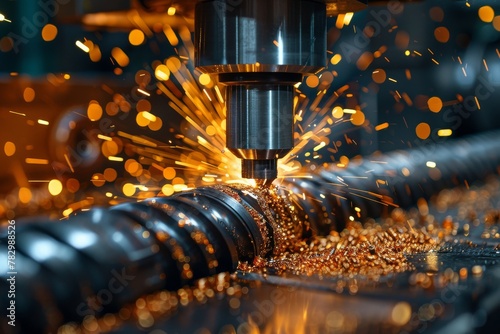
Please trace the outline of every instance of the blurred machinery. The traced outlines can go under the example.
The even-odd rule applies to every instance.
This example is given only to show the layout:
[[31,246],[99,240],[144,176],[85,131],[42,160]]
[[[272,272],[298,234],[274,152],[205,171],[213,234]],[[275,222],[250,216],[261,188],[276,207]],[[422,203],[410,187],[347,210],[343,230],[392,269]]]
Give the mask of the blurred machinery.
[[[443,4],[437,1],[395,2],[284,0],[122,1],[104,2],[88,0],[33,2],[17,0],[0,9],[0,48],[2,144],[2,215],[8,219],[0,237],[7,242],[8,221],[16,221],[17,311],[20,332],[53,332],[65,322],[76,321],[59,328],[60,333],[108,331],[119,333],[211,332],[220,333],[281,332],[491,332],[499,315],[498,227],[500,207],[498,180],[486,176],[499,173],[499,138],[496,132],[442,144],[451,133],[455,136],[497,128],[498,50],[500,23],[495,8],[470,1]],[[400,234],[444,241],[438,249],[407,255],[410,270],[380,275],[371,280],[355,273],[329,277],[302,272],[296,267],[280,270],[278,256],[298,241],[322,243],[311,235],[331,235],[343,230],[346,243],[366,237],[371,229],[353,233],[356,220],[371,224],[379,217],[380,226],[391,244],[400,242],[387,227],[392,225]],[[216,185],[228,180],[220,166],[231,165],[225,147],[242,161],[242,177],[273,181],[277,175],[279,158],[284,158],[286,170],[305,171],[276,181],[277,189]],[[57,179],[65,190],[44,192],[35,184]],[[2,241],[2,286],[12,287],[5,264],[8,253]],[[411,146],[422,148],[380,156],[369,154]],[[44,29],[53,23],[60,28],[52,40]],[[39,215],[45,211],[57,212],[50,218],[21,218]],[[348,160],[356,155],[371,156],[361,164]],[[443,189],[465,185],[468,189],[438,193]],[[69,221],[53,222],[63,209]],[[61,53],[56,57],[46,49],[49,42]],[[137,43],[130,32],[139,30],[144,38]],[[384,263],[397,268],[396,258],[383,258]],[[357,261],[356,248],[343,257]],[[366,248],[369,258],[384,251]],[[204,117],[206,110],[225,119]],[[2,317],[2,331],[12,329]],[[175,196],[150,198],[168,191]],[[483,181],[481,189],[472,185],[472,181]],[[214,76],[202,82],[202,72]],[[304,150],[292,151],[295,142]],[[166,187],[157,186],[166,180],[172,182]],[[172,175],[170,164],[179,168]],[[93,206],[117,205],[110,209]],[[2,310],[7,298],[1,295]]]

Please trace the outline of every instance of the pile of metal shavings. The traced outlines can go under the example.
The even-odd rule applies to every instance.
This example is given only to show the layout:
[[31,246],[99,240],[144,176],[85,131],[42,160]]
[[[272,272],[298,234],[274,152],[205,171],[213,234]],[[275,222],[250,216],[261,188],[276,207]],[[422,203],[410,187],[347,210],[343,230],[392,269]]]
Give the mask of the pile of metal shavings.
[[427,252],[439,249],[440,241],[429,234],[422,231],[413,229],[410,225],[405,226],[401,225],[387,228],[377,224],[363,225],[358,222],[350,223],[346,229],[340,233],[332,232],[326,237],[315,237],[308,241],[302,241],[296,244],[296,251],[287,252],[267,260],[259,259],[255,261],[253,265],[241,264],[239,269],[248,272],[260,272],[265,274],[318,276],[323,278],[334,277],[351,277],[355,275],[361,275],[371,279],[377,279],[381,276],[413,269],[412,264],[407,260],[406,255]]
[[410,258],[416,255],[449,252],[457,247],[471,249],[482,246],[492,251],[500,251],[500,179],[491,178],[481,186],[471,187],[459,187],[442,191],[432,199],[430,204],[425,200],[419,200],[416,208],[408,210],[396,209],[391,212],[390,216],[376,221],[371,219],[363,224],[359,222],[348,222],[346,228],[340,232],[332,231],[328,236],[316,236],[306,240],[299,240],[291,250],[267,259],[256,258],[252,264],[242,262],[238,269],[243,273],[259,273],[264,275],[295,276],[315,276],[321,279],[330,278],[365,278],[369,280],[377,280],[382,276],[404,272],[416,269]]

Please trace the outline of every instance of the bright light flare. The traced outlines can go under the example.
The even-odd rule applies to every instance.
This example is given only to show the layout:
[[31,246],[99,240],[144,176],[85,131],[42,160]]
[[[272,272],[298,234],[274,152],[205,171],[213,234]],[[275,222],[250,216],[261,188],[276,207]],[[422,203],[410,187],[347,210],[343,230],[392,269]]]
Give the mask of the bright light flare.
[[437,165],[435,162],[431,161],[427,161],[426,164],[427,167],[431,168],[435,168]]
[[6,16],[0,13],[0,22],[2,22],[2,21],[11,23],[11,20],[10,20],[5,17]]
[[75,43],[75,45],[83,51],[87,53],[91,52],[90,51],[90,48],[80,41],[78,39]]

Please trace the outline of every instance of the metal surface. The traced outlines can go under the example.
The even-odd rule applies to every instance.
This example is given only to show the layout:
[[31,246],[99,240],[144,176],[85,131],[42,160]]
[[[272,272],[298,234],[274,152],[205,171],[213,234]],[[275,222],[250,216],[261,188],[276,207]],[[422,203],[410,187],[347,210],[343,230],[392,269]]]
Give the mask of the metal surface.
[[[313,228],[320,234],[327,234],[331,229],[342,230],[351,216],[361,218],[378,217],[386,214],[396,206],[405,208],[415,204],[419,198],[428,199],[442,189],[466,185],[474,180],[484,180],[489,174],[500,172],[500,132],[496,131],[463,138],[446,145],[429,145],[405,151],[398,151],[352,163],[345,169],[340,169],[334,164],[317,172],[314,178],[306,179],[286,180],[280,185],[294,192]],[[312,198],[322,198],[322,201],[301,201],[301,196]],[[355,210],[357,206],[359,213]]]
[[326,43],[326,13],[324,4],[309,0],[280,0],[264,1],[260,0],[246,1],[229,11],[220,5],[221,1],[201,1],[196,8],[195,22],[196,26],[195,37],[195,44],[197,52],[196,65],[200,70],[211,73],[236,72],[240,73],[253,72],[271,72],[314,73],[325,66]]
[[[187,285],[193,284],[194,280],[223,272],[234,272],[239,261],[252,261],[255,256],[265,257],[282,249],[275,235],[281,230],[275,223],[270,210],[276,210],[246,188],[212,187],[185,192],[174,197],[150,199],[139,203],[128,203],[108,209],[97,208],[79,214],[64,222],[44,221],[40,219],[24,224],[20,222],[17,231],[16,261],[23,270],[18,273],[16,285],[16,298],[18,314],[16,333],[43,333],[56,330],[64,321],[81,321],[89,314],[102,315],[108,312],[116,312],[123,304],[132,302],[143,294],[163,289],[175,290]],[[2,284],[6,283],[7,263],[7,234],[2,229],[1,260]],[[287,233],[290,239],[293,233],[300,235],[300,225],[294,222],[291,233]],[[110,301],[104,296],[104,292],[113,294]],[[7,328],[3,318],[0,328]],[[5,293],[1,298],[2,306],[4,302]],[[32,310],[38,310],[34,316]]]
[[[351,176],[362,177],[367,174],[362,165],[343,172],[325,169],[306,182],[288,183],[281,187],[282,193],[278,196],[271,190],[218,186],[195,189],[167,198],[149,199],[143,202],[122,204],[109,209],[96,208],[72,217],[65,222],[48,222],[40,219],[32,224],[18,224],[16,260],[22,269],[17,277],[18,320],[23,326],[15,329],[32,333],[56,328],[63,321],[80,321],[88,314],[102,315],[108,312],[116,312],[123,303],[132,302],[142,295],[161,289],[174,290],[193,283],[195,279],[223,272],[234,272],[239,261],[252,261],[256,256],[265,257],[272,253],[281,254],[290,242],[308,233],[299,222],[306,218],[317,233],[329,233],[332,228],[341,229],[341,219],[346,219],[355,205],[372,215],[382,215],[384,206],[356,196],[337,202],[335,179]],[[373,176],[388,175],[398,160],[412,172],[403,181],[412,191],[400,191],[400,187],[388,188],[387,194],[402,206],[412,205],[420,197],[429,197],[439,190],[454,184],[455,179],[473,182],[496,172],[500,162],[499,132],[459,141],[452,144],[396,153],[378,159],[391,162],[388,169],[383,163]],[[430,155],[441,157],[437,163],[442,172],[442,179],[430,181],[421,164]],[[114,291],[108,302],[95,306],[88,301],[105,298],[102,291],[110,290],[117,277],[121,278],[127,288]],[[2,242],[0,257],[1,273],[6,273],[6,243]],[[308,284],[315,288],[332,289],[331,283],[311,280]],[[300,210],[294,210],[282,196],[291,193],[297,194],[289,198]],[[293,286],[295,282],[277,278],[276,283]],[[3,230],[1,237],[4,242],[8,238]],[[5,284],[7,277],[2,277],[0,284]],[[368,163],[365,168],[375,168]],[[351,187],[360,186],[355,181]],[[412,160],[408,157],[422,157]]]
[[[227,148],[242,160],[242,177],[261,179],[275,179],[277,175],[276,159],[284,157],[294,146],[293,129],[293,105],[294,91],[293,86],[282,84],[254,84],[250,83],[245,85],[241,84],[230,85],[227,89],[227,107],[230,111],[227,116]],[[267,167],[257,166],[255,160],[270,160]]]
[[196,8],[195,25],[196,67],[203,72],[219,75],[219,82],[229,86],[227,90],[227,147],[239,158],[245,160],[272,160],[267,162],[242,162],[243,177],[262,179],[273,179],[277,177],[277,159],[284,157],[293,147],[293,117],[294,85],[302,80],[302,75],[319,71],[325,66],[326,42],[326,7],[324,3],[307,0],[275,0],[267,1],[257,0],[240,2],[238,6],[232,6],[230,1],[200,1]]

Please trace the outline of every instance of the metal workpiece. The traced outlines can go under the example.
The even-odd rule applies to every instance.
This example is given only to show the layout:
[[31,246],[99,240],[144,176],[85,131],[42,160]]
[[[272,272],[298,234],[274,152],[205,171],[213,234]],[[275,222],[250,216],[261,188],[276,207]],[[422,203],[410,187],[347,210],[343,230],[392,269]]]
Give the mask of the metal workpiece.
[[[20,268],[16,283],[16,300],[18,325],[13,333],[39,333],[56,332],[59,326],[68,321],[81,321],[88,315],[98,316],[110,312],[116,312],[127,303],[133,302],[142,295],[163,289],[174,290],[191,285],[198,279],[224,272],[234,272],[239,262],[252,261],[256,257],[265,257],[282,252],[302,234],[301,225],[291,211],[291,205],[286,199],[270,189],[256,189],[245,186],[215,186],[193,189],[168,198],[156,198],[138,202],[120,204],[111,208],[95,208],[69,217],[67,221],[52,221],[41,218],[31,218],[29,222],[19,220],[17,225],[16,260]],[[0,285],[3,289],[7,276],[7,234],[0,230]],[[6,301],[7,293],[0,296],[1,306]]]
[[[56,329],[62,322],[80,321],[87,315],[102,315],[108,312],[116,312],[124,305],[145,294],[163,289],[174,290],[193,283],[197,279],[223,272],[234,272],[240,262],[253,262],[255,258],[264,258],[285,252],[314,233],[319,235],[342,229],[351,215],[357,219],[380,217],[396,206],[405,207],[414,206],[419,198],[430,198],[445,188],[485,179],[488,175],[498,174],[500,163],[500,132],[494,132],[448,143],[388,154],[340,169],[331,166],[320,170],[309,179],[284,181],[278,186],[254,188],[242,185],[202,187],[176,194],[172,197],[154,198],[139,202],[124,203],[110,208],[95,208],[72,216],[66,221],[49,221],[42,219],[18,222],[16,258],[22,269],[17,277],[16,300],[21,327],[20,332],[37,333]],[[7,235],[0,232],[0,273],[6,273]],[[428,160],[436,164],[434,168],[426,167]],[[0,285],[6,284],[6,277],[1,276]],[[384,180],[386,187],[376,180]]]
[[348,221],[353,219],[363,221],[369,218],[381,217],[387,215],[395,208],[408,208],[416,205],[419,199],[429,199],[444,189],[460,186],[466,187],[476,181],[486,181],[488,176],[500,174],[500,131],[483,133],[439,144],[430,144],[407,150],[394,151],[383,155],[370,156],[349,164],[347,168],[339,168],[335,163],[317,171],[313,177],[293,180],[287,179],[280,183],[282,189],[295,193],[292,197],[302,209],[300,212],[304,220],[308,221],[316,234],[323,235],[333,230],[342,230]]

